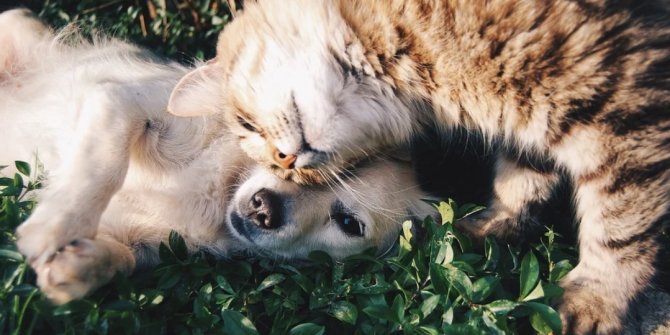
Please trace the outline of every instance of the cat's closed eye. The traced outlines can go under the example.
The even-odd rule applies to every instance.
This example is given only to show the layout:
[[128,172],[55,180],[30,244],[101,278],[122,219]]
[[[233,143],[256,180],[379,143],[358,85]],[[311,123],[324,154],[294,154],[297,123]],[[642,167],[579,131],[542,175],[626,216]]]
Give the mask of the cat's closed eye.
[[241,116],[238,116],[237,119],[238,123],[244,128],[249,131],[257,133],[259,132],[258,128],[248,121],[248,120]]

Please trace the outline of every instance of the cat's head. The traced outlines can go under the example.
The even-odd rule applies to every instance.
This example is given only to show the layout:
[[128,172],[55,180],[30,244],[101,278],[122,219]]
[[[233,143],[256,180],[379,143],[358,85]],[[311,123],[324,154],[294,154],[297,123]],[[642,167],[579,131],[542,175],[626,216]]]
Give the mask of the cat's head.
[[249,2],[243,14],[226,27],[220,37],[216,58],[184,78],[174,91],[168,109],[176,115],[189,116],[221,112],[232,132],[239,137],[241,147],[249,156],[281,177],[305,184],[324,182],[368,157],[384,152],[389,147],[404,143],[412,132],[411,113],[400,112],[393,88],[377,78],[366,58],[362,47],[340,16],[333,1],[266,1],[259,5]]

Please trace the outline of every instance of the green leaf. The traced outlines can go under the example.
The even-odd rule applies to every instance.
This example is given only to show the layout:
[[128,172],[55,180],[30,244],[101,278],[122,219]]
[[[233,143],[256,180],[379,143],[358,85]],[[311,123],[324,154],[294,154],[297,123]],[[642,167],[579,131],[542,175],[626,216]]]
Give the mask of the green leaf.
[[483,256],[478,254],[470,253],[464,253],[454,258],[456,259],[454,263],[459,262],[463,262],[467,264],[467,268],[472,270],[467,271],[469,272],[473,272],[474,274],[474,269],[472,269],[472,265],[478,263],[482,260]]
[[[21,193],[21,188],[15,187],[14,185],[10,185],[0,190],[0,195],[5,196],[19,196]],[[12,184],[14,181],[15,180],[12,180]]]
[[413,223],[411,220],[407,220],[402,223],[402,236],[404,237],[406,241],[411,242],[411,241],[413,237],[412,229]]
[[399,239],[400,253],[399,251],[400,256],[404,255],[408,253],[413,249],[411,244],[413,236],[411,229],[412,227],[412,221],[408,220],[403,222],[402,227],[402,233]]
[[455,230],[453,233],[459,245],[462,252],[465,253],[470,252],[473,248],[472,249],[472,244],[469,238],[464,234],[460,232]]
[[12,178],[4,177],[0,177],[0,186],[9,186],[13,185],[13,180]]
[[365,281],[357,281],[351,288],[351,293],[364,294],[369,294],[369,295],[386,293],[394,287],[385,281],[383,275],[380,273],[374,273],[374,283],[370,284]]
[[223,326],[223,333],[228,334],[240,334],[249,335],[258,334],[258,332],[253,324],[250,320],[240,313],[233,310],[226,309],[221,312],[221,315],[224,323]]
[[573,268],[573,266],[570,262],[569,260],[562,260],[556,263],[555,263],[549,275],[549,281],[553,283],[557,282],[570,272]]
[[289,332],[290,335],[322,335],[325,331],[325,327],[317,324],[311,323],[303,323],[292,328]]
[[355,325],[358,317],[358,311],[355,305],[349,302],[345,301],[338,301],[333,304],[330,308],[329,313],[330,314],[339,320],[352,325]]
[[215,276],[215,280],[220,288],[224,291],[229,294],[235,294],[235,290],[233,289],[231,285],[225,277],[220,275],[216,275],[218,276]]
[[440,265],[435,263],[431,263],[429,269],[430,277],[435,293],[440,294],[447,294],[449,291],[449,282],[447,278],[446,271],[444,267]]
[[176,257],[181,260],[185,260],[188,256],[188,251],[184,239],[180,236],[178,232],[172,230],[169,235],[169,244],[170,248]]
[[534,302],[526,302],[525,306],[529,307],[535,313],[531,314],[531,324],[535,330],[543,334],[547,334],[550,332],[546,332],[547,328],[554,332],[556,334],[562,334],[562,326],[559,314],[555,310],[549,306],[540,303]]
[[452,224],[454,220],[455,214],[454,210],[452,206],[452,202],[450,199],[450,203],[445,202],[443,201],[439,203],[436,207],[441,217],[441,224]]
[[16,251],[4,249],[0,249],[0,258],[5,259],[6,259],[18,262],[23,262],[24,258],[23,255]]
[[172,262],[176,261],[176,259],[173,252],[172,252],[168,246],[166,246],[164,242],[161,242],[159,246],[159,254],[160,260],[167,263],[168,262]]
[[13,186],[16,188],[20,190],[24,188],[24,183],[23,179],[20,174],[17,173],[14,175]]
[[27,163],[23,161],[15,161],[15,165],[17,170],[22,174],[25,176],[30,177],[31,172],[30,165]]
[[509,255],[510,255],[513,266],[513,268],[509,270],[509,272],[514,273],[518,273],[521,265],[520,266],[519,256],[518,258],[519,252],[516,248],[509,244],[507,244],[507,248]]
[[542,286],[543,286],[544,294],[545,301],[549,301],[552,299],[559,297],[563,294],[564,290],[564,289],[559,286],[560,285],[549,283],[543,283]]
[[524,257],[521,264],[520,275],[520,294],[519,299],[521,300],[526,297],[535,286],[538,281],[539,277],[539,265],[536,257],[532,251],[529,251]]
[[440,335],[441,333],[438,329],[432,326],[420,326],[417,330],[416,334],[435,335]]
[[314,250],[316,251],[313,251],[308,254],[308,258],[312,261],[318,264],[323,264],[330,265],[334,264],[331,256],[325,252],[318,250]]
[[159,288],[163,289],[167,289],[175,286],[179,282],[181,278],[181,274],[176,266],[172,266],[168,268],[167,267],[165,272],[161,276],[158,281],[159,282],[155,285]]
[[458,213],[457,217],[460,219],[468,216],[483,210],[487,208],[486,207],[474,204],[468,203],[459,207]]
[[420,307],[420,310],[423,317],[426,318],[429,314],[433,312],[438,305],[441,297],[440,295],[430,295],[429,297],[425,298]]
[[[431,258],[434,258],[433,262],[439,264],[448,264],[452,262],[454,258],[454,253],[452,245],[444,241],[436,241],[433,245],[434,246],[430,252],[435,255]],[[434,250],[437,249],[437,251]]]
[[493,313],[499,316],[504,316],[520,305],[520,303],[514,301],[501,299],[503,300],[496,300],[484,306]]
[[467,324],[452,324],[454,325],[445,324],[442,329],[443,334],[464,335],[474,335],[485,334],[484,330],[479,330],[474,326]]
[[486,261],[483,267],[484,270],[492,271],[492,270],[496,269],[498,262],[500,258],[500,252],[499,247],[495,239],[491,236],[487,236],[485,240],[485,251]]
[[381,305],[373,304],[375,305],[369,305],[363,308],[362,311],[370,316],[374,318],[385,320],[393,321],[394,317],[389,307]]
[[491,276],[488,276],[477,279],[473,284],[472,291],[472,301],[476,303],[480,303],[486,299],[494,292],[497,287],[499,283],[499,279]]
[[285,275],[279,273],[275,273],[270,275],[265,278],[257,288],[256,291],[260,292],[261,291],[282,282],[286,279]]
[[391,309],[393,313],[393,320],[397,322],[398,323],[402,323],[402,322],[404,318],[404,311],[405,303],[403,298],[400,294],[395,297],[391,307]]
[[528,301],[543,298],[545,295],[542,283],[538,282],[535,288],[525,297],[524,297],[522,301]]
[[529,319],[532,327],[536,330],[537,333],[543,335],[547,335],[552,334],[552,331],[550,326],[545,322],[540,313],[533,311],[530,315]]
[[442,317],[443,324],[452,324],[454,320],[454,307],[451,303],[448,308],[445,308],[446,310],[447,311],[443,312]]
[[471,300],[473,287],[472,283],[470,279],[464,272],[453,266],[449,265],[445,266],[447,278],[451,286],[455,288],[461,295],[469,301]]

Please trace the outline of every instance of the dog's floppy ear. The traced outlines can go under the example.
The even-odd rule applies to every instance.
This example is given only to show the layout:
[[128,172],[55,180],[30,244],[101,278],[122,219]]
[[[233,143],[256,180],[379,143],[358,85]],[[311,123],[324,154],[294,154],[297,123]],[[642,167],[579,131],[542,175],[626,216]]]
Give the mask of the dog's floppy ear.
[[22,8],[5,11],[0,15],[0,79],[4,73],[10,73],[21,68],[29,66],[37,58],[37,53],[33,50],[36,45],[46,38],[51,36],[51,32],[43,22],[39,20],[35,14],[27,9]]
[[223,83],[223,79],[214,59],[204,65],[199,67],[187,74],[181,79],[173,90],[170,97],[167,110],[172,114],[179,116],[189,117],[213,114],[219,112],[219,108],[221,101],[221,91]]

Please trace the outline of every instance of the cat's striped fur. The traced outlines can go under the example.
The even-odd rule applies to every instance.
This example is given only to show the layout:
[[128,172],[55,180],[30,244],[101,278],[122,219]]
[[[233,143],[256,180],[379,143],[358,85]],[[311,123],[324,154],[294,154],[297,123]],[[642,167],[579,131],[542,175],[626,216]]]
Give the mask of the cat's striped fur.
[[[486,214],[461,224],[475,235],[494,234],[510,238],[523,229],[524,221],[533,220],[529,209],[547,199],[560,171],[568,173],[576,187],[574,198],[580,223],[580,263],[562,283],[566,293],[559,305],[566,333],[618,333],[631,302],[655,274],[653,263],[659,249],[658,236],[670,217],[670,16],[661,1],[603,0],[469,0],[427,1],[307,0],[248,3],[244,13],[221,34],[217,58],[206,70],[218,75],[219,81],[202,85],[224,85],[214,100],[226,101],[225,115],[240,125],[234,129],[249,156],[297,182],[319,182],[364,157],[407,142],[426,123],[435,122],[447,132],[457,126],[477,131],[490,141],[501,141],[504,149],[498,161],[494,200]],[[178,102],[199,89],[185,79],[182,86],[191,88],[173,93],[172,112],[188,116],[197,112]],[[539,166],[520,159],[532,155]]]

